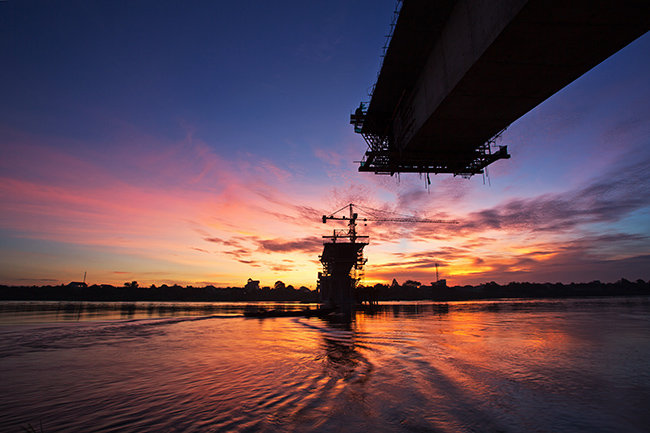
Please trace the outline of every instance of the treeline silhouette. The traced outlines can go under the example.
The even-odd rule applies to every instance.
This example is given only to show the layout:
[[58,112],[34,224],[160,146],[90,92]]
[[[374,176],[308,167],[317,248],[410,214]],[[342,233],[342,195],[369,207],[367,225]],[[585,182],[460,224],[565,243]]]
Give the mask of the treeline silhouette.
[[[297,289],[278,280],[272,288],[252,286],[219,288],[212,286],[199,287],[174,285],[140,287],[135,280],[119,287],[108,285],[95,285],[87,286],[83,283],[71,283],[67,285],[51,286],[0,286],[0,300],[77,301],[117,301],[202,302],[265,301],[285,301],[318,302],[318,293],[303,286]],[[491,282],[475,286],[446,286],[443,282],[424,285],[411,279],[400,285],[394,279],[391,285],[384,284],[362,287],[367,291],[371,291],[378,301],[409,300],[455,301],[506,298],[548,298],[650,295],[650,281],[622,279],[613,283],[603,283],[599,281],[584,283],[522,283],[512,282],[505,285]]]
[[290,301],[317,302],[317,293],[305,287],[297,289],[290,285],[286,286],[281,282],[277,283],[273,288],[267,287],[258,288],[236,287],[219,288],[212,286],[199,287],[174,285],[170,286],[164,284],[160,286],[141,287],[135,281],[116,286],[103,284],[87,286],[82,283],[71,283],[67,285],[51,286],[0,286],[0,300],[82,301],[116,301],[201,302],[262,301]]
[[380,301],[399,300],[415,300],[456,301],[507,298],[554,298],[577,297],[620,296],[650,295],[650,281],[638,280],[634,282],[624,279],[611,283],[603,283],[599,281],[594,281],[586,283],[545,283],[513,282],[503,285],[494,282],[490,282],[474,286],[470,285],[447,287],[444,283],[440,284],[433,283],[427,286],[423,285],[416,281],[409,280],[400,285],[394,280],[392,285],[378,284],[373,287],[376,299]]

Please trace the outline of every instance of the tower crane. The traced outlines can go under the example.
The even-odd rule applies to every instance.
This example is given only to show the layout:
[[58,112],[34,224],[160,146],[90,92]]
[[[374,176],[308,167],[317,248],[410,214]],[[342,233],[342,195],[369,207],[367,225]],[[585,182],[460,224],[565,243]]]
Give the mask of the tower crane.
[[[348,221],[348,231],[336,231],[335,229],[333,236],[323,236],[323,238],[331,239],[335,242],[337,238],[348,238],[353,243],[360,238],[368,238],[368,236],[361,236],[357,235],[356,230],[357,221],[368,222],[392,222],[415,223],[457,224],[459,223],[458,221],[446,220],[439,220],[412,218],[413,217],[405,218],[404,217],[398,218],[385,218],[365,217],[359,218],[358,213],[354,212],[354,204],[351,203],[329,215],[323,215],[322,218],[323,224],[330,220]],[[349,217],[343,216],[334,216],[338,213],[347,208],[349,208]],[[368,209],[372,211],[378,211],[373,209]],[[358,207],[362,206],[356,205]]]
[[[322,215],[323,224],[329,220],[348,221],[348,229],[334,230],[332,236],[322,236],[325,240],[323,252],[319,258],[323,266],[323,271],[319,272],[318,289],[321,302],[331,305],[340,305],[366,301],[373,302],[373,293],[360,293],[357,287],[363,273],[363,268],[367,260],[363,256],[363,249],[368,243],[369,236],[358,235],[356,227],[358,222],[394,222],[419,223],[458,224],[459,221],[422,219],[417,218],[395,217],[382,218],[370,217],[359,218],[358,213],[354,212],[354,204],[351,203],[328,215]],[[349,216],[335,216],[340,212],[349,208]],[[349,242],[337,242],[338,239],[349,239]],[[368,210],[377,212],[377,210],[368,208]]]

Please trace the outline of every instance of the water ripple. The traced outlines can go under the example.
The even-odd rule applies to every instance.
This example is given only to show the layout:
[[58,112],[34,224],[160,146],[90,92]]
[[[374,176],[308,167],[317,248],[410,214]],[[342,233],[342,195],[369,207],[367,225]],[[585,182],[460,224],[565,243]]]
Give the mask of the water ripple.
[[211,316],[0,327],[0,368],[4,390],[0,395],[0,431],[20,431],[20,426],[43,424],[45,431],[159,432],[260,431],[379,431],[490,432],[614,431],[647,432],[647,406],[650,402],[650,374],[646,365],[650,355],[649,307],[647,302],[581,302],[570,300],[547,303],[533,301],[528,305],[512,302],[452,305],[441,315],[438,307],[419,305],[406,315],[394,306],[375,316],[363,312],[358,321],[347,324],[330,323],[316,318],[281,318],[253,320],[230,316]]

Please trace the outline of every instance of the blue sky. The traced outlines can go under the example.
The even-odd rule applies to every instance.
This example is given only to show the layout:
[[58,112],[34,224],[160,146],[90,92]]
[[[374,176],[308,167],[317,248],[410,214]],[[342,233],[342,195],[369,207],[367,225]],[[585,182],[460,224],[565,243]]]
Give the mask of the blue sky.
[[314,288],[322,237],[335,227],[318,218],[351,202],[408,215],[459,220],[459,226],[369,224],[367,283],[413,278],[426,283],[435,279],[435,262],[451,284],[521,281],[556,282],[650,278],[650,183],[646,174],[650,159],[650,35],[643,36],[510,126],[502,138],[513,158],[490,165],[487,181],[478,175],[469,180],[443,175],[433,176],[429,191],[418,175],[402,175],[400,179],[356,172],[366,146],[348,123],[350,111],[365,100],[378,72],[380,56],[395,4],[391,1],[258,2],[7,1],[0,6],[0,284],[58,284],[80,279],[87,270],[90,283],[199,284],[242,285],[250,276],[272,286],[275,280]]

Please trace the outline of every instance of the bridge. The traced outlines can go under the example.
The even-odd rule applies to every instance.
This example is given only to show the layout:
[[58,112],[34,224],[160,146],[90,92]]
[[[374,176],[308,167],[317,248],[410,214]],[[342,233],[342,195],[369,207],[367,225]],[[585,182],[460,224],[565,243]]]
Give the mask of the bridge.
[[510,157],[505,146],[496,146],[496,140],[502,131],[523,115],[607,58],[650,30],[650,0],[403,0],[370,101],[361,104],[351,116],[351,122],[367,142],[368,147],[358,171],[392,175],[396,173],[449,173],[468,177],[483,172],[487,166],[497,160]]

